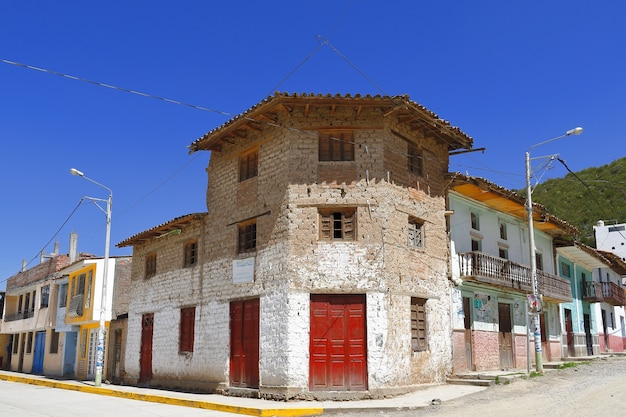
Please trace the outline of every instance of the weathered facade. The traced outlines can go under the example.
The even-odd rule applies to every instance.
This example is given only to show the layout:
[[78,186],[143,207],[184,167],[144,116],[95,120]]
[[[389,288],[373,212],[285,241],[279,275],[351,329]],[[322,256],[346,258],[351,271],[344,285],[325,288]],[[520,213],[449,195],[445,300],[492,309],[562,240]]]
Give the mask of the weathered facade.
[[[528,368],[528,357],[535,358],[535,352],[529,355],[528,325],[526,319],[527,294],[532,294],[532,285],[527,225],[523,197],[483,179],[455,173],[449,175],[450,238],[452,243],[453,278],[459,285],[453,292],[453,372],[477,371],[522,368]],[[559,276],[557,272],[554,241],[574,236],[575,228],[551,215],[539,205],[535,205],[534,216],[538,290],[543,296],[543,311],[541,315],[541,329],[543,361],[560,360],[562,347],[559,304],[573,300],[569,281]]]
[[396,97],[287,95],[277,93],[192,143],[189,151],[211,150],[208,172],[207,213],[186,215],[129,238],[117,246],[133,246],[133,264],[125,362],[126,382],[240,394],[249,393],[267,398],[365,398],[409,391],[420,383],[442,382],[451,369],[450,317],[451,305],[445,194],[449,152],[472,147],[471,138],[405,96]]

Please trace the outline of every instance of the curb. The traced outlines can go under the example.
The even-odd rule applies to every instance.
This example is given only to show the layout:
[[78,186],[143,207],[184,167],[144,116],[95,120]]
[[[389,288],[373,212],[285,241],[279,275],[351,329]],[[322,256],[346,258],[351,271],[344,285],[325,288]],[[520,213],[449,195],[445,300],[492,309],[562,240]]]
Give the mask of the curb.
[[277,416],[275,417],[306,416],[320,415],[324,413],[324,408],[261,408],[237,406],[215,403],[207,401],[193,400],[148,394],[143,394],[124,391],[65,382],[11,375],[0,374],[0,380],[6,381],[68,390],[135,400],[196,408],[254,416],[262,417]]

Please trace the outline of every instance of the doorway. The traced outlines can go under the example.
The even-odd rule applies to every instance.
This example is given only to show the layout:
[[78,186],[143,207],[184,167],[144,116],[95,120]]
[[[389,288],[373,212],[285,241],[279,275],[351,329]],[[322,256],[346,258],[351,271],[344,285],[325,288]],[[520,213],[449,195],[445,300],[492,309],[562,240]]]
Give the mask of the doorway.
[[260,299],[247,300],[231,302],[230,307],[230,323],[231,327],[230,344],[230,385],[234,387],[245,388],[259,388],[259,333],[260,311]]
[[511,312],[511,308],[510,304],[502,303],[498,303],[499,327],[499,341],[500,365],[502,369],[506,370],[514,368],[513,343],[512,333]]
[[465,352],[465,362],[467,371],[473,371],[472,344],[472,336],[471,323],[472,325],[471,310],[472,306],[470,297],[463,297],[464,326]]
[[141,335],[140,358],[140,370],[138,383],[142,384],[148,384],[152,378],[152,353],[153,337],[154,317],[154,313],[149,313],[142,315],[142,330]]

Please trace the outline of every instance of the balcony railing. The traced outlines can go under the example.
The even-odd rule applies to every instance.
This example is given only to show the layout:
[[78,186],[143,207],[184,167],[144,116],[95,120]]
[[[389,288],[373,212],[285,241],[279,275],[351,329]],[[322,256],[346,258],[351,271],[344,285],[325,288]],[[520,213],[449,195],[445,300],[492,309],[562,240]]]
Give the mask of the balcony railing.
[[602,294],[605,302],[615,306],[616,305],[622,306],[626,304],[626,299],[623,288],[616,284],[611,282],[601,282],[602,290]]
[[18,312],[6,314],[4,318],[5,322],[21,320],[30,318],[34,316],[34,308]]
[[[531,271],[529,267],[504,259],[479,252],[459,253],[461,276],[464,280],[474,281],[512,290],[523,293],[532,293],[532,284]],[[538,270],[537,275],[538,292],[545,298],[557,301],[572,301],[570,282],[557,276]]]
[[598,282],[584,281],[582,288],[582,297],[583,301],[594,303],[603,301],[603,297],[602,284]]

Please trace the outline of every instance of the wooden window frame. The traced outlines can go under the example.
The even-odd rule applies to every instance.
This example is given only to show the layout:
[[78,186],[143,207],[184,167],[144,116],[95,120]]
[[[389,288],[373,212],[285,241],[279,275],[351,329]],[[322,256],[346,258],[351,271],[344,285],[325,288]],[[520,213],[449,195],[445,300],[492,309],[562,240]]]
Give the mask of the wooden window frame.
[[67,302],[68,294],[69,284],[65,283],[59,285],[59,307],[65,307],[67,306]]
[[258,149],[255,149],[240,156],[239,161],[239,182],[241,182],[254,177],[258,176]]
[[49,306],[50,292],[50,286],[51,285],[47,284],[41,287],[40,308],[46,308]]
[[507,226],[506,222],[502,221],[499,221],[499,231],[500,239],[504,240],[508,240]]
[[479,231],[480,229],[480,217],[478,213],[474,211],[473,211],[471,212],[470,213],[470,219],[471,229]]
[[500,258],[509,260],[509,252],[507,248],[500,247],[498,248],[499,256]]
[[471,251],[476,252],[481,252],[482,250],[482,240],[480,239],[475,238],[471,238]]
[[190,267],[195,266],[198,262],[198,239],[185,242],[183,252],[184,250],[184,267]]
[[428,350],[428,339],[427,324],[426,305],[427,299],[415,297],[411,297],[411,306],[410,310],[411,314],[411,346],[413,352],[423,352]]
[[257,234],[257,223],[255,218],[255,220],[244,222],[238,224],[237,252],[238,254],[252,252],[256,250]]
[[410,216],[408,222],[408,245],[412,247],[417,248],[424,249],[424,222],[421,220],[414,217]]
[[145,260],[145,278],[147,279],[155,276],[156,275],[157,265],[157,256],[156,252],[152,252],[148,254],[147,253]]
[[423,150],[416,145],[412,143],[408,143],[408,168],[409,172],[419,176],[423,176],[423,161],[424,159],[423,154]]
[[322,162],[329,162],[354,161],[355,159],[354,132],[352,130],[348,131],[336,130],[338,131],[329,131],[319,132],[318,137],[318,159]]
[[319,217],[319,239],[322,241],[355,241],[357,234],[357,209],[353,207],[348,208],[318,209]]
[[181,308],[180,312],[179,347],[179,354],[192,353],[194,349],[195,317],[195,306],[191,307]]

